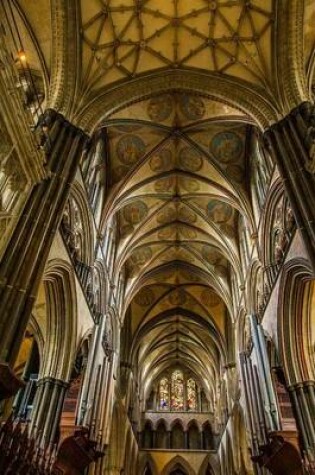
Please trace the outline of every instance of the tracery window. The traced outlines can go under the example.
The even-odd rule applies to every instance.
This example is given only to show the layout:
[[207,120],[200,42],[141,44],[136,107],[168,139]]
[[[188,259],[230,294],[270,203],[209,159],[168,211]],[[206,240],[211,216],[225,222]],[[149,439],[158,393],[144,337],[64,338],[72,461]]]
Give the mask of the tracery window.
[[184,408],[184,382],[183,375],[182,371],[178,370],[176,370],[172,373],[171,390],[171,406],[172,410],[177,410],[182,411]]
[[195,411],[196,409],[196,384],[194,380],[195,379],[190,378],[187,382],[187,409],[190,410]]
[[168,410],[169,408],[169,382],[167,378],[162,378],[160,382],[160,386],[159,389],[160,393],[159,396],[160,402],[160,406],[159,406],[161,410]]
[[158,389],[158,410],[177,411],[198,411],[197,396],[197,386],[195,380],[189,376],[187,379],[182,370],[176,368],[172,373],[167,376],[164,376],[160,379]]

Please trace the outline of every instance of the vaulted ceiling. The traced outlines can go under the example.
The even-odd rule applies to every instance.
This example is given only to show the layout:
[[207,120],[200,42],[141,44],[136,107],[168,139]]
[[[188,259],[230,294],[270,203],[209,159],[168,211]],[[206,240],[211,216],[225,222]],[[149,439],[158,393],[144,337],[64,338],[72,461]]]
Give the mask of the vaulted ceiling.
[[141,380],[146,394],[155,378],[169,366],[181,364],[198,374],[213,403],[222,367],[228,360],[229,333],[234,318],[231,282],[232,273],[239,285],[242,280],[239,249],[238,228],[240,213],[245,216],[252,233],[255,229],[246,175],[248,168],[251,127],[249,119],[237,110],[203,96],[171,91],[133,104],[112,115],[105,123],[108,137],[107,201],[104,211],[106,219],[115,214],[118,221],[120,238],[116,258],[116,270],[126,269],[126,288],[124,310],[131,321],[130,329],[134,338],[134,353],[137,357]]
[[185,67],[230,74],[262,84],[268,81],[271,66],[270,61],[271,29],[274,19],[271,0],[263,2],[255,0],[243,2],[232,0],[211,1],[207,0],[197,0],[190,2],[179,0],[166,1],[152,0],[135,0],[111,1],[93,0],[88,2],[81,0],[84,83],[84,88],[89,89],[109,84],[115,81],[136,76],[145,72],[168,67]]
[[[215,400],[222,367],[230,361],[232,344],[231,330],[235,314],[232,292],[232,279],[238,286],[242,285],[238,223],[241,216],[245,219],[250,235],[256,232],[249,190],[250,158],[249,147],[254,123],[252,110],[270,109],[276,118],[286,107],[281,99],[288,70],[297,75],[291,90],[304,92],[300,72],[305,69],[311,86],[315,61],[313,0],[306,0],[303,13],[300,0],[290,0],[290,7],[280,0],[82,0],[75,2],[63,0],[5,1],[9,24],[21,34],[12,48],[25,50],[30,69],[41,73],[45,85],[46,103],[67,113],[70,119],[91,131],[104,127],[108,136],[107,190],[103,213],[103,224],[113,216],[118,220],[119,234],[115,271],[126,270],[126,286],[124,313],[130,324],[134,361],[139,367],[139,381],[145,393],[154,379],[170,365],[182,364],[200,376],[210,399]],[[295,53],[303,32],[305,54],[278,64],[284,47]],[[177,73],[171,85],[168,79],[173,72]],[[128,93],[132,83],[134,96]],[[281,36],[287,30],[291,35]],[[298,30],[300,23],[305,30]],[[183,88],[186,77],[188,86]],[[187,81],[193,73],[193,81]]]

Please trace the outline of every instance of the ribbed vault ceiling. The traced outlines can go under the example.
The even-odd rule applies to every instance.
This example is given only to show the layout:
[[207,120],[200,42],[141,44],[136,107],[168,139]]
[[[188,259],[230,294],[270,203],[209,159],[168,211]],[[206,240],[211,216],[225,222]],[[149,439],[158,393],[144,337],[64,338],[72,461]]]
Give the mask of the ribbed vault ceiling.
[[146,396],[154,379],[170,366],[182,365],[199,375],[213,404],[222,367],[227,361],[228,334],[233,318],[231,279],[232,273],[241,283],[241,272],[238,236],[238,223],[240,214],[245,216],[252,232],[254,228],[246,178],[248,166],[248,144],[252,128],[247,118],[235,109],[196,94],[187,95],[179,91],[169,91],[168,93],[137,102],[113,115],[105,124],[108,137],[107,200],[104,210],[104,222],[115,215],[118,222],[120,238],[116,258],[116,270],[125,269],[127,279],[124,309],[131,322],[130,326],[133,337],[133,352],[139,365],[141,386]]
[[[220,369],[228,362],[231,349],[231,325],[235,315],[232,293],[232,275],[237,286],[243,285],[237,227],[240,217],[245,218],[250,235],[255,233],[252,205],[249,196],[249,144],[253,126],[249,118],[230,105],[241,103],[230,99],[229,104],[212,100],[209,96],[224,98],[226,94],[208,90],[208,95],[202,94],[203,86],[210,77],[219,87],[221,79],[242,89],[256,91],[258,97],[278,97],[276,58],[283,45],[275,45],[278,17],[274,7],[283,3],[270,0],[83,0],[77,2],[12,0],[4,3],[12,14],[8,22],[18,27],[30,69],[43,76],[48,104],[68,114],[70,120],[77,117],[90,130],[95,130],[95,122],[108,133],[108,160],[106,164],[106,200],[104,205],[102,230],[112,216],[118,218],[119,238],[115,267],[116,272],[125,269],[127,280],[123,314],[130,322],[134,363],[138,364],[141,389],[147,392],[152,381],[169,366],[181,364],[200,376],[210,399],[214,402],[220,382]],[[304,64],[311,81],[314,61],[313,1],[306,0],[304,19]],[[119,99],[131,79],[139,91],[147,79],[146,98],[136,103],[134,97],[124,98],[125,109]],[[163,76],[177,70],[186,92],[172,83],[172,91],[163,84]],[[106,109],[104,99],[113,93],[115,98],[110,110]],[[189,73],[195,75],[187,87],[184,80]],[[157,85],[164,93],[157,95],[153,88]]]
[[270,66],[270,50],[271,26],[273,22],[272,1],[253,0],[249,1],[229,0],[195,0],[191,2],[184,0],[163,1],[159,0],[92,0],[88,2],[81,0],[82,24],[81,33],[83,42],[84,72],[85,85],[87,89],[99,87],[124,78],[133,77],[145,72],[163,68],[176,67],[195,68],[227,74],[248,79],[252,82],[263,84],[267,82]]

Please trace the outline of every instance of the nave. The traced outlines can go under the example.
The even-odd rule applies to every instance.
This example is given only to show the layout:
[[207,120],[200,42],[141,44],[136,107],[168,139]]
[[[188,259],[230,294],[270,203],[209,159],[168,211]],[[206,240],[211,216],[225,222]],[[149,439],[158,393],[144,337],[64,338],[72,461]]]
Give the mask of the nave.
[[183,0],[3,0],[0,9],[0,474],[35,475],[315,475],[315,316],[314,312],[315,228],[314,128],[315,10],[312,0],[196,0],[190,3]]

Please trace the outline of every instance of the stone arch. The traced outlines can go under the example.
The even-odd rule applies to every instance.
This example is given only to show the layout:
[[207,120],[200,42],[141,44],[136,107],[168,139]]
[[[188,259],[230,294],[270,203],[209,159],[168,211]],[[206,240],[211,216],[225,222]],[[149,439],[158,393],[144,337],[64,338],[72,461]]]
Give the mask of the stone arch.
[[157,475],[158,471],[155,462],[150,453],[146,452],[143,457],[140,461],[139,466],[139,474],[144,475]]
[[214,449],[214,436],[213,431],[211,425],[209,421],[205,421],[202,427],[203,437],[203,445],[202,449],[205,450],[210,450]]
[[180,450],[185,448],[185,430],[183,422],[179,419],[177,418],[171,425],[171,448]]
[[215,454],[208,454],[206,458],[203,460],[202,464],[198,473],[198,475],[221,475],[220,468],[219,457]]
[[189,422],[187,426],[187,436],[188,448],[192,450],[198,450],[202,449],[201,438],[201,433],[199,423],[194,419],[190,421]]
[[182,457],[178,455],[177,455],[167,464],[163,470],[161,475],[171,475],[173,471],[177,470],[178,469],[182,470],[185,475],[196,475],[195,472],[187,461]]
[[315,324],[314,305],[315,287],[313,275],[308,260],[300,258],[291,260],[285,264],[280,284],[281,292],[279,298],[278,323],[278,340],[280,359],[282,363],[287,380],[289,386],[296,383],[315,379],[314,348],[314,332]]
[[198,93],[229,105],[238,109],[247,115],[263,130],[280,118],[279,112],[273,98],[267,95],[266,90],[251,85],[244,81],[212,73],[190,70],[166,70],[154,73],[123,82],[114,88],[100,90],[98,94],[77,113],[74,120],[79,126],[91,132],[103,121],[116,111],[138,100],[168,91],[173,90]]
[[142,432],[142,448],[146,449],[153,448],[153,424],[151,420],[147,419],[144,424],[144,426]]
[[[46,311],[47,315],[46,326],[46,338],[44,348],[44,357],[42,369],[42,375],[52,377],[63,380],[68,380],[69,378],[75,354],[77,333],[76,302],[76,295],[73,271],[69,263],[58,259],[54,259],[49,261],[46,267],[43,281],[46,299]],[[63,335],[62,339],[57,336]]]
[[156,448],[164,449],[169,448],[168,434],[167,425],[164,419],[162,419],[157,423],[156,428]]

